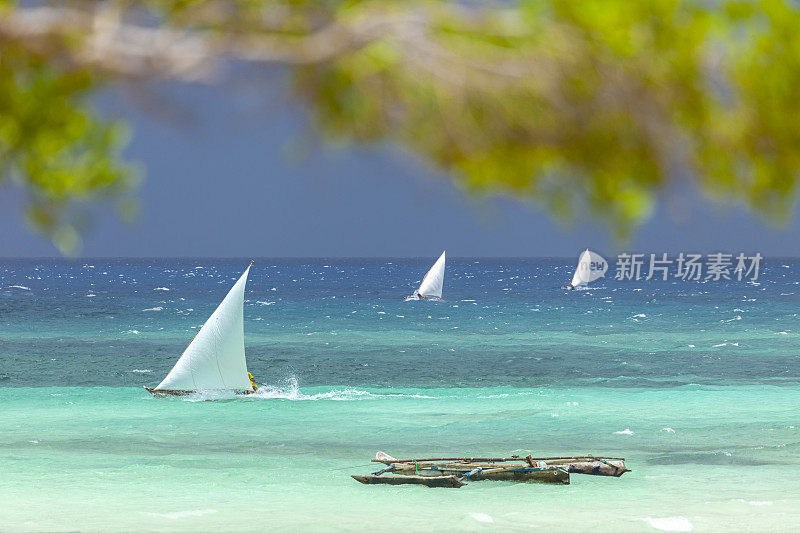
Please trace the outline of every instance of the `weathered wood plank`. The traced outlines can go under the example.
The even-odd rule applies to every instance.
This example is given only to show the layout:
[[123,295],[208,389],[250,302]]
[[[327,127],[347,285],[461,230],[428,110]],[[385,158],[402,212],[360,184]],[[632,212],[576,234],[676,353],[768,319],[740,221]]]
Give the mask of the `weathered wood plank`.
[[425,476],[412,476],[390,475],[383,476],[369,475],[352,475],[351,477],[357,481],[364,484],[378,484],[399,485],[408,484],[423,485],[429,487],[452,488],[458,488],[466,484],[462,482],[455,476],[439,476],[435,477]]

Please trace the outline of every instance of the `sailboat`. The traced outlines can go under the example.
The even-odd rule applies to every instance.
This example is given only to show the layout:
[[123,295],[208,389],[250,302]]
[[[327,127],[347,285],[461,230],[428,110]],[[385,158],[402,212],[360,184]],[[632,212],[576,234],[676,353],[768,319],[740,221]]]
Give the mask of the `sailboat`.
[[604,276],[608,266],[607,262],[603,257],[596,253],[591,251],[587,248],[580,256],[579,261],[571,282],[567,287],[569,289],[574,289],[579,286],[585,285]]
[[244,342],[243,310],[245,287],[252,260],[251,263],[198,332],[165,378],[154,388],[144,387],[155,395],[184,395],[203,390],[217,390],[232,391],[238,394],[249,394],[255,392],[256,387],[252,381],[246,365]]
[[442,300],[442,294],[445,265],[445,250],[426,274],[417,290],[412,295],[405,298],[406,301],[415,300],[424,300],[433,299]]

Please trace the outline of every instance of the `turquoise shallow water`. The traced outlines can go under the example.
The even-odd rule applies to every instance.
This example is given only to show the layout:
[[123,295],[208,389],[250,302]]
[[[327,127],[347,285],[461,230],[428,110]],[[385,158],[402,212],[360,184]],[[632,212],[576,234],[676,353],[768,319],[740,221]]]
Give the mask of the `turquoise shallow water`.
[[[798,429],[794,424],[800,393],[795,387],[683,387],[659,390],[562,388],[534,389],[491,388],[447,389],[343,389],[317,388],[285,394],[268,393],[259,398],[215,401],[159,400],[136,388],[7,388],[0,391],[4,473],[0,491],[2,530],[146,530],[150,531],[291,529],[392,530],[471,530],[491,526],[522,530],[543,526],[584,530],[631,531],[654,530],[647,519],[687,520],[698,530],[786,530],[800,523],[800,482],[797,477]],[[626,456],[633,471],[618,479],[573,475],[570,487],[488,482],[471,484],[459,490],[362,486],[347,476],[375,468],[366,462],[378,449],[400,456],[515,453],[554,454],[600,451]]]
[[[248,366],[270,385],[254,398],[209,395],[155,400],[140,385],[156,385],[238,273],[242,262],[201,260],[69,262],[6,261],[0,271],[0,531],[49,531],[464,530],[495,528],[506,530],[651,531],[790,530],[800,528],[800,415],[797,266],[793,261],[771,261],[759,283],[602,282],[596,290],[567,293],[559,289],[570,270],[567,260],[455,260],[448,268],[445,303],[399,301],[424,271],[424,261],[377,260],[256,262],[245,305]],[[626,457],[631,471],[620,479],[573,475],[570,487],[483,481],[458,490],[362,486],[348,477],[375,469],[369,461],[379,449],[396,456],[596,453]]]

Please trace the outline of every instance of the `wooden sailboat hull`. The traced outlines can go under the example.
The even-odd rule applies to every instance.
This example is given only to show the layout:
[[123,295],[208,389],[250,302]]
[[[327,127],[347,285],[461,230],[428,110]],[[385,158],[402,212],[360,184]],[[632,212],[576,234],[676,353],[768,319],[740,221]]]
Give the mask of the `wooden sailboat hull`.
[[[158,397],[169,396],[184,396],[197,393],[197,390],[178,390],[160,389],[156,389],[148,387],[144,387],[147,391]],[[256,391],[250,390],[235,390],[234,393],[238,395],[247,395],[252,394]]]
[[434,477],[439,476],[464,476],[472,471],[477,467],[485,467],[488,472],[478,472],[469,476],[469,480],[474,481],[487,480],[532,483],[570,484],[570,476],[566,469],[557,467],[542,469],[526,467],[512,468],[500,470],[495,469],[493,465],[485,465],[468,464],[464,465],[442,465],[419,469],[418,475]]
[[364,484],[378,484],[399,485],[408,484],[423,485],[429,487],[452,488],[458,488],[466,485],[454,476],[412,476],[398,475],[378,476],[374,475],[351,475],[352,478]]

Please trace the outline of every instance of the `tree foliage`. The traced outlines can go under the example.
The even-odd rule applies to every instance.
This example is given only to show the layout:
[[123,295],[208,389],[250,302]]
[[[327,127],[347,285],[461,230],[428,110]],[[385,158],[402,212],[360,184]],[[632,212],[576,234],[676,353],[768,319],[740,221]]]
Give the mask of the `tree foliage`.
[[568,219],[588,212],[623,236],[651,214],[659,193],[673,180],[691,178],[709,195],[748,206],[770,218],[781,219],[794,203],[800,159],[800,31],[800,10],[792,0],[714,1],[647,0],[524,0],[501,2],[286,0],[80,1],[23,7],[0,0],[0,179],[11,177],[26,188],[31,197],[30,218],[65,248],[58,235],[71,227],[64,214],[74,202],[106,196],[123,197],[134,182],[129,168],[120,161],[120,127],[94,115],[89,104],[92,92],[104,84],[151,79],[214,83],[231,75],[225,63],[244,61],[253,69],[272,64],[287,65],[298,94],[326,136],[362,143],[392,141],[447,172],[473,192],[510,195],[539,202],[556,216]]

